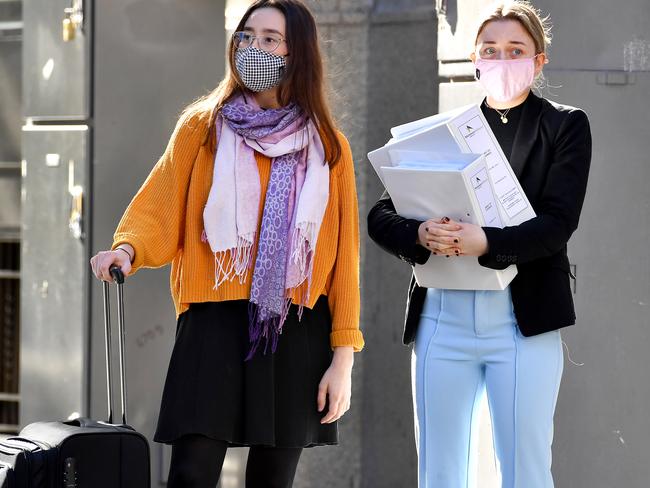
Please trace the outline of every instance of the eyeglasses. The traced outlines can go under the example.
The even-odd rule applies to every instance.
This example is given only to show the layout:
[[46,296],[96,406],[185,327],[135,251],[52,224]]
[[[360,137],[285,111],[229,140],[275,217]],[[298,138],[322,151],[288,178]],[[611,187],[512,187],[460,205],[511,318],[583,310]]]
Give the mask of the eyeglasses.
[[264,51],[271,53],[277,49],[281,43],[286,40],[282,37],[270,35],[256,36],[244,31],[238,31],[233,34],[233,41],[236,48],[241,49],[245,49],[251,46],[256,38],[257,39],[259,48]]

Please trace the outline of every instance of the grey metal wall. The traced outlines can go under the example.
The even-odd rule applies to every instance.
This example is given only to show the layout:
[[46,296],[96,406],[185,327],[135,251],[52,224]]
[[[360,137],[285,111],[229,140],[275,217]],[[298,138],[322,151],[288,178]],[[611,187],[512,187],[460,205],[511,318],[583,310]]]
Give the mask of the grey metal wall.
[[23,77],[23,114],[35,121],[67,123],[76,120],[87,120],[90,110],[90,94],[88,88],[90,64],[89,50],[92,30],[92,2],[84,2],[84,19],[73,41],[63,42],[62,25],[65,9],[71,6],[71,0],[25,0],[23,9],[25,23]]
[[75,236],[69,227],[73,206],[73,186],[83,191],[80,211],[87,219],[89,134],[88,115],[89,46],[91,29],[90,5],[87,5],[85,20],[73,42],[64,43],[62,39],[62,22],[65,8],[71,6],[68,0],[30,0],[23,4],[24,37],[23,48],[23,110],[24,122],[22,136],[23,176],[22,187],[23,211],[22,220],[21,323],[21,390],[20,421],[22,425],[36,420],[49,419],[65,419],[87,411],[88,330],[87,325],[87,241],[84,231]]
[[22,277],[21,396],[21,425],[40,419],[66,419],[70,416],[79,415],[87,409],[85,371],[87,366],[86,295],[81,287],[86,271],[86,251],[83,240],[73,237],[68,229],[72,198],[68,191],[71,171],[75,181],[83,181],[86,173],[85,157],[88,140],[87,126],[33,126],[24,128],[23,139],[25,167],[23,175]]
[[[548,84],[541,92],[547,98],[585,109],[590,117],[593,140],[593,158],[589,185],[579,229],[569,243],[569,257],[576,270],[575,294],[577,325],[562,332],[576,366],[567,359],[556,415],[553,467],[556,486],[582,488],[646,488],[650,479],[648,457],[650,438],[646,413],[650,390],[646,377],[650,362],[647,351],[650,340],[650,322],[647,307],[650,302],[650,261],[645,250],[650,236],[650,193],[645,183],[650,177],[646,152],[650,105],[647,96],[650,80],[648,29],[650,22],[650,4],[644,0],[633,0],[623,4],[603,0],[562,2],[557,0],[536,0],[535,5],[551,15],[554,25],[549,64],[544,68]],[[469,0],[463,2],[445,2],[451,14],[449,25],[440,31],[439,42],[440,73],[450,80],[440,84],[440,111],[481,99],[481,90],[471,80],[471,64],[464,58],[471,48],[473,19],[485,2]]]

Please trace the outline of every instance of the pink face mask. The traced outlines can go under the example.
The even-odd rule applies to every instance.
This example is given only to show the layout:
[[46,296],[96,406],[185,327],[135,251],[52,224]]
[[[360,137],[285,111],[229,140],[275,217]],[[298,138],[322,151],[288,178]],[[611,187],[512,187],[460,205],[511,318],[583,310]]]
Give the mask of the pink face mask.
[[492,99],[499,102],[508,102],[520,95],[531,86],[534,80],[535,72],[535,63],[534,61],[537,56],[530,58],[506,60],[496,59],[488,59],[476,58],[475,64],[476,72],[475,76],[480,84]]

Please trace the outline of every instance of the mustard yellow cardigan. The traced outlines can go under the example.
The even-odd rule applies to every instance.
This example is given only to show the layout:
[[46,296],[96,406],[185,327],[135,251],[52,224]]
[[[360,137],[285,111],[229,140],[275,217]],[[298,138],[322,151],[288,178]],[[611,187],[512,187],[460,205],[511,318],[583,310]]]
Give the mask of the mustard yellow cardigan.
[[[212,184],[214,156],[208,145],[202,145],[208,124],[207,115],[196,115],[189,117],[181,117],[164,153],[127,208],[115,232],[112,250],[124,243],[130,244],[135,251],[132,274],[141,268],[155,268],[171,263],[170,285],[177,316],[189,308],[190,303],[201,302],[248,299],[250,295],[252,272],[242,284],[237,278],[214,289],[215,279],[214,256],[208,244],[201,241],[203,226],[203,210]],[[356,352],[364,347],[363,335],[359,329],[360,301],[359,278],[359,242],[358,207],[353,160],[347,139],[340,132],[338,136],[342,147],[342,157],[330,172],[330,196],[316,246],[310,296],[306,306],[312,309],[320,295],[327,295],[332,322],[331,346],[353,346]],[[262,216],[266,189],[270,176],[271,160],[260,153],[256,153],[262,191],[259,214],[258,235]],[[298,289],[292,297],[293,303],[299,303],[302,289]],[[258,248],[255,242],[253,260]]]

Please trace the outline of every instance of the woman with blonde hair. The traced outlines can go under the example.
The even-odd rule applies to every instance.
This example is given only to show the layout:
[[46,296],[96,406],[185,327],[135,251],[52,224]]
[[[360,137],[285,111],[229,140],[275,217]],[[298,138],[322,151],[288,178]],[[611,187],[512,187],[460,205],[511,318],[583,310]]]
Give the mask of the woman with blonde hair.
[[97,253],[90,262],[97,278],[110,281],[109,268],[117,264],[127,276],[144,267],[157,267],[171,263],[171,291],[179,321],[154,440],[173,445],[168,487],[216,487],[227,447],[250,446],[246,475],[246,487],[291,487],[302,448],[338,443],[337,421],[350,407],[353,354],[364,346],[359,326],[359,234],[353,159],[347,140],[335,127],[324,94],[322,65],[315,20],[300,0],[257,0],[246,10],[229,44],[229,73],[214,92],[187,108],[177,125],[167,149],[126,210],[115,233],[111,250]]
[[588,118],[582,110],[538,97],[531,90],[547,61],[549,23],[528,2],[518,1],[495,4],[480,21],[471,57],[479,83],[487,94],[480,108],[509,160],[537,216],[519,225],[503,228],[481,227],[437,215],[424,222],[399,217],[389,196],[385,194],[368,214],[368,233],[381,247],[412,265],[432,259],[453,259],[457,256],[476,256],[481,265],[498,271],[516,263],[519,273],[504,291],[425,289],[411,281],[403,342],[415,342],[412,359],[413,392],[419,464],[419,487],[460,488],[474,486],[476,467],[476,413],[480,398],[486,391],[491,414],[495,446],[503,488],[552,488],[551,451],[554,412],[563,368],[563,352],[559,328],[575,324],[567,249],[568,240],[577,227],[586,189],[591,156],[591,139]]

